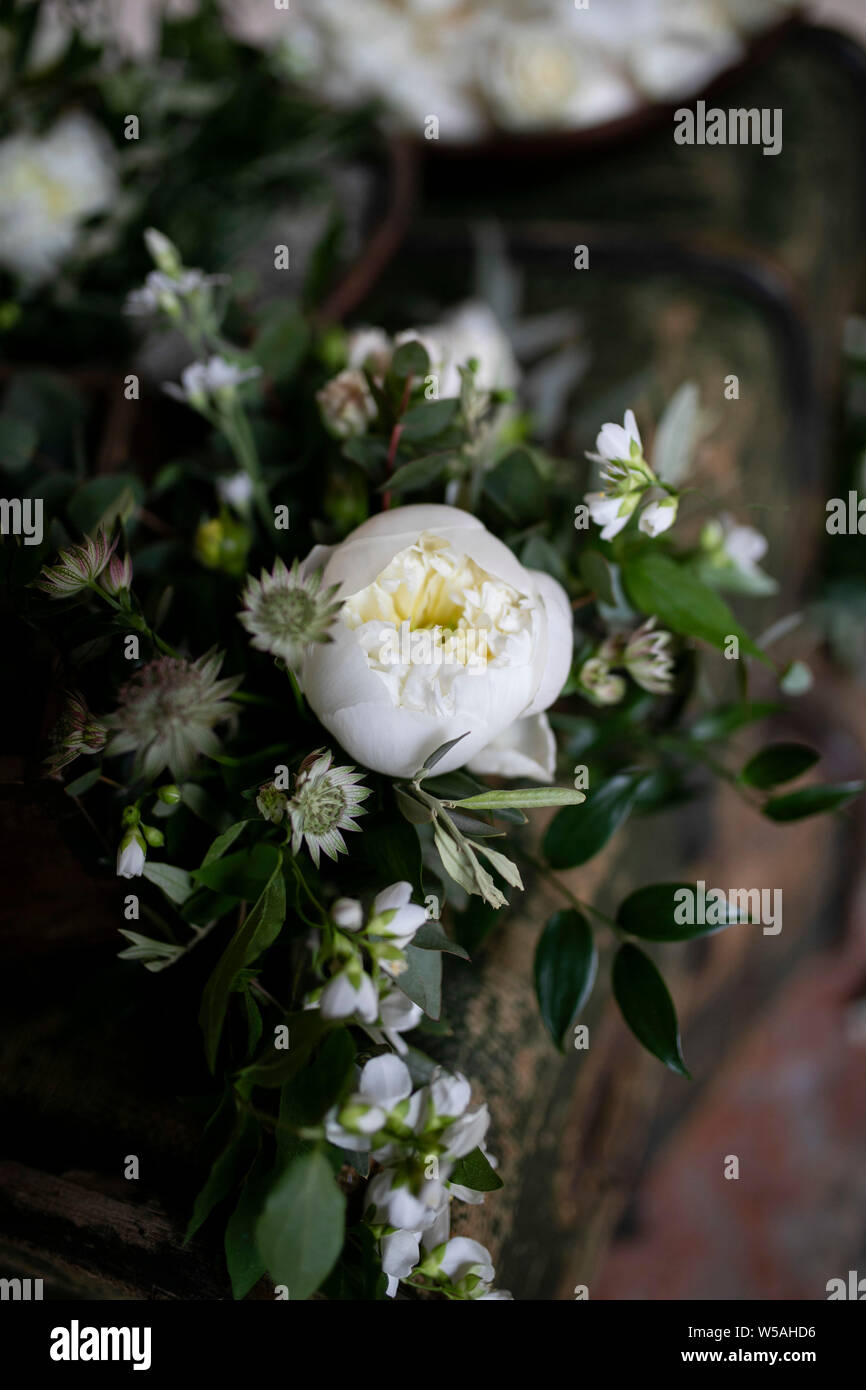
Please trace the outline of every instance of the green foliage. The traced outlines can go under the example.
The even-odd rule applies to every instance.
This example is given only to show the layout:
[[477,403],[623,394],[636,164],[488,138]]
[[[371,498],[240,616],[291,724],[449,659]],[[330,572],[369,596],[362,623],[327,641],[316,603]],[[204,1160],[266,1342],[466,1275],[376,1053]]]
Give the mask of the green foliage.
[[654,963],[635,945],[627,943],[620,947],[615,957],[612,970],[612,983],[614,996],[625,1021],[643,1046],[673,1071],[687,1079],[690,1075],[683,1059],[679,1028],[673,1003],[663,979]]
[[557,1047],[562,1051],[564,1036],[588,999],[594,983],[598,961],[591,928],[583,915],[572,908],[554,914],[545,925],[536,949],[534,967],[535,988],[542,1017]]

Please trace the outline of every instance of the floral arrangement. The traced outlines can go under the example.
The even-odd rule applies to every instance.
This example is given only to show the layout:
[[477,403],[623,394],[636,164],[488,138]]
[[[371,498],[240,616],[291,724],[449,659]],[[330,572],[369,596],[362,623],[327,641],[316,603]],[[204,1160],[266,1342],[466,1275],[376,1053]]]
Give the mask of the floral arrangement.
[[636,816],[699,792],[701,776],[723,776],[755,811],[780,823],[844,806],[863,785],[807,783],[777,791],[812,768],[818,754],[801,744],[772,743],[740,766],[722,761],[720,745],[779,706],[749,695],[750,669],[794,695],[810,681],[802,662],[780,671],[721,596],[768,592],[764,537],[740,519],[706,514],[706,498],[688,486],[689,459],[709,422],[689,382],[674,395],[647,451],[634,413],[602,426],[585,465],[534,447],[516,394],[516,363],[489,312],[475,304],[419,330],[338,329],[252,317],[222,278],[189,268],[164,233],[146,234],[154,266],[126,307],[184,336],[194,357],[165,388],[166,407],[198,427],[189,450],[153,475],[47,476],[34,440],[19,432],[19,485],[49,512],[42,546],[15,548],[11,573],[27,618],[53,645],[64,701],[47,762],[96,834],[93,862],[124,880],[123,958],[151,972],[186,971],[213,1085],[212,1167],[193,1208],[188,1235],[226,1209],[226,1263],[236,1298],[269,1274],[280,1297],[502,1299],[488,1250],[466,1235],[450,1236],[452,1203],[478,1204],[502,1185],[487,1143],[491,1113],[468,1079],[436,1064],[436,1034],[461,1024],[442,1015],[443,958],[462,970],[530,879],[543,875],[564,902],[539,933],[533,986],[553,1047],[566,1047],[605,963],[619,1010],[639,1042],[675,1073],[688,1076],[674,1005],[648,945],[689,940],[739,919],[728,911],[686,921],[674,909],[683,885],[657,882],[631,892],[613,917],[578,897],[564,872],[589,861]]

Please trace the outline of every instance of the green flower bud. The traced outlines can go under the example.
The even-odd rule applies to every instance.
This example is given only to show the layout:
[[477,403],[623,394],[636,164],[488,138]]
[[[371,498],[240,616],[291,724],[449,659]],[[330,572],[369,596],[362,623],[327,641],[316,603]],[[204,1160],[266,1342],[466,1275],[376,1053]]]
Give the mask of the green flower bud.
[[162,832],[155,827],[143,824],[139,827],[148,845],[152,847],[160,847],[164,844],[165,838]]
[[175,784],[165,784],[157,789],[156,795],[159,800],[165,804],[170,805],[176,805],[182,800],[182,794],[180,788]]

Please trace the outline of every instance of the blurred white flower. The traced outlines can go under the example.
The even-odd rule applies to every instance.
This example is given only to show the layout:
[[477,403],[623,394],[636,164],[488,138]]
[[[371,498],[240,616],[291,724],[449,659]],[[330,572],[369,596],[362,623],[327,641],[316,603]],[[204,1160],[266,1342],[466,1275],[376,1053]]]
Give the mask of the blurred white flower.
[[141,875],[145,864],[145,848],[140,835],[135,830],[130,830],[123,839],[118,851],[116,869],[117,875],[128,879]]
[[602,528],[601,533],[601,540],[611,540],[626,526],[642,495],[639,490],[621,495],[608,495],[602,492],[591,492],[584,495],[584,500],[589,509],[591,519]]
[[60,118],[45,135],[18,133],[0,142],[0,263],[33,287],[51,277],[76,246],[85,220],[112,207],[118,190],[116,153],[107,135],[90,117],[75,111]]
[[376,417],[377,407],[366,378],[361,370],[349,367],[338,374],[315,394],[323,421],[330,432],[339,438],[348,438],[365,433],[369,424]]
[[671,527],[676,519],[678,507],[678,498],[670,496],[656,501],[652,501],[644,507],[640,513],[637,529],[654,538]]
[[257,366],[243,367],[218,355],[213,355],[206,361],[193,362],[182,371],[180,385],[173,383],[164,383],[163,390],[173,398],[186,403],[199,410],[208,409],[212,404],[225,405],[230,402],[238,386],[261,375],[261,368]]
[[378,993],[371,977],[362,971],[357,983],[346,969],[331,977],[323,989],[319,1002],[322,1017],[332,1020],[355,1018],[364,1023],[374,1023],[379,1015]]

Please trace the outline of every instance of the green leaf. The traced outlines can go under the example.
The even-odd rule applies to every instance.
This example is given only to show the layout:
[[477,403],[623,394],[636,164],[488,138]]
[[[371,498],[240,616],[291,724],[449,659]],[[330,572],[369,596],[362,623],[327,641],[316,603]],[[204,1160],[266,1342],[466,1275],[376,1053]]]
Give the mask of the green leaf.
[[485,492],[511,522],[519,526],[535,521],[544,514],[547,500],[546,489],[529,449],[519,448],[512,451],[493,468],[484,475],[483,487]]
[[441,1008],[442,956],[440,951],[417,948],[411,944],[404,948],[409,967],[395,979],[398,988],[414,1002],[433,1020],[440,1018]]
[[775,821],[784,823],[837,810],[846,805],[861,793],[866,785],[863,781],[853,781],[845,783],[809,786],[768,800],[762,809],[764,815]]
[[352,1075],[356,1054],[356,1047],[348,1028],[336,1027],[325,1034],[314,1060],[297,1073],[291,1082],[285,1084],[280,1106],[280,1119],[287,1124],[299,1127],[310,1126],[320,1121],[325,1114],[343,1095]]
[[416,378],[425,377],[430,371],[430,361],[427,351],[419,341],[411,340],[400,345],[395,351],[392,358],[389,373],[399,380],[404,380],[411,375]]
[[234,1299],[244,1299],[265,1273],[265,1265],[256,1245],[255,1229],[273,1179],[270,1157],[261,1151],[245,1180],[236,1206],[227,1224],[224,1243],[226,1261]]
[[258,1120],[247,1111],[238,1111],[235,1126],[225,1147],[214,1162],[204,1186],[196,1197],[193,1212],[185,1234],[184,1243],[188,1242],[218,1204],[224,1201],[253,1163],[260,1141],[260,1126]]
[[470,958],[468,952],[459,944],[446,935],[440,923],[431,921],[423,924],[416,932],[412,942],[413,946],[421,950],[436,951],[450,953],[468,961]]
[[629,895],[620,906],[616,919],[623,931],[645,940],[681,942],[712,934],[737,921],[748,921],[748,915],[741,918],[729,905],[724,912],[726,920],[719,924],[677,923],[675,915],[682,905],[675,895],[687,891],[696,897],[698,889],[696,883],[657,883],[640,888]]
[[438,453],[425,456],[405,464],[395,470],[378,488],[378,492],[405,492],[425,488],[441,477],[446,471],[452,455],[448,453]]
[[577,806],[586,800],[585,794],[575,789],[552,787],[540,787],[491,791],[459,800],[452,803],[454,807],[464,809],[497,811],[512,808],[538,808],[550,806]]
[[288,304],[283,300],[277,305],[269,305],[264,322],[253,345],[253,355],[266,374],[278,383],[291,379],[296,373],[308,348],[310,337],[310,329],[296,303]]
[[438,746],[427,758],[424,762],[422,766],[421,772],[428,772],[432,771],[447,753],[467,736],[469,731]]
[[282,854],[277,852],[272,873],[261,894],[220,959],[204,990],[199,1017],[199,1021],[204,1035],[206,1055],[210,1069],[214,1070],[226,1010],[234,979],[238,971],[251,962],[257,954],[275,939],[285,918],[285,886],[282,874]]
[[798,743],[778,743],[761,750],[748,761],[740,773],[740,781],[750,786],[764,790],[794,779],[814,765],[821,755],[811,748]]
[[109,474],[91,479],[79,488],[68,504],[69,516],[76,527],[84,534],[93,535],[100,526],[109,530],[119,516],[124,521],[128,521],[143,496],[143,485],[135,475]]
[[590,548],[582,551],[578,562],[580,574],[588,588],[603,602],[613,607],[617,602],[617,596],[614,587],[611,563],[597,550]]
[[687,1079],[691,1079],[683,1059],[679,1028],[673,1003],[661,974],[647,955],[631,943],[620,946],[613,963],[612,976],[613,993],[624,1020],[643,1046],[672,1070]]
[[273,875],[274,865],[281,853],[275,845],[262,842],[232,855],[208,860],[198,869],[192,871],[192,879],[216,892],[233,897],[240,901],[255,901],[260,895],[264,886]]
[[336,1262],[343,1244],[346,1199],[337,1186],[329,1162],[322,1152],[316,1151],[299,1157],[294,1160],[269,1194],[256,1227],[256,1241],[267,1270],[275,1284],[286,1286],[290,1300],[305,1300],[317,1290]]
[[[488,793],[488,789],[484,784],[461,769],[432,779],[426,784],[426,790],[441,800],[448,801],[456,805],[460,799]],[[527,817],[518,808],[501,807],[496,810],[496,818],[511,824],[520,825],[527,823]]]
[[304,1010],[287,1016],[283,1021],[289,1032],[289,1047],[285,1049],[275,1047],[273,1037],[259,1056],[239,1073],[247,1083],[271,1089],[280,1088],[293,1079],[307,1063],[315,1049],[333,1025],[323,1018],[319,1010]]
[[688,732],[691,739],[707,742],[724,739],[747,725],[783,711],[783,706],[776,703],[762,702],[746,702],[721,707],[698,718]]
[[534,965],[535,988],[543,1020],[557,1047],[562,1051],[564,1035],[591,993],[597,969],[597,956],[591,928],[583,915],[572,908],[554,913],[546,923],[536,949]]
[[421,850],[417,830],[397,813],[388,817],[376,818],[372,816],[365,819],[363,834],[352,838],[360,841],[359,850],[375,873],[378,885],[404,881],[410,882],[416,891],[421,893]]
[[221,834],[216,837],[205,854],[200,867],[204,868],[221,858],[238,838],[250,821],[242,820],[231,825]]
[[480,1148],[477,1147],[458,1161],[448,1180],[478,1192],[490,1192],[503,1188],[503,1183]]
[[193,884],[191,876],[187,871],[179,867],[163,863],[146,860],[142,872],[143,876],[158,887],[170,901],[178,905],[183,904],[193,891]]
[[30,421],[20,419],[10,414],[2,414],[0,418],[0,467],[9,472],[18,472],[26,466],[35,451],[39,436],[38,431]]
[[456,397],[439,400],[432,400],[409,409],[402,418],[401,443],[406,442],[414,444],[421,443],[434,439],[454,423],[460,404]]
[[432,808],[421,802],[408,792],[399,786],[395,784],[394,789],[396,803],[401,813],[411,825],[430,823],[435,818]]
[[623,572],[628,594],[635,606],[647,615],[656,615],[663,627],[681,635],[697,638],[722,651],[729,636],[737,636],[741,649],[769,664],[769,660],[737,621],[727,604],[712,590],[695,578],[690,571],[657,549],[648,546],[626,557]]
[[477,852],[483,855],[504,880],[508,884],[521,890],[523,889],[523,883],[517,866],[506,856],[483,843],[481,844],[469,840],[467,843]]
[[566,808],[557,813],[547,830],[543,843],[544,853],[552,867],[559,869],[569,868],[586,862],[602,849],[626,818],[631,810],[643,779],[632,773],[621,773],[613,776],[590,794],[586,806],[580,810]]
[[65,786],[64,791],[69,797],[74,798],[82,795],[99,780],[102,770],[101,763]]

